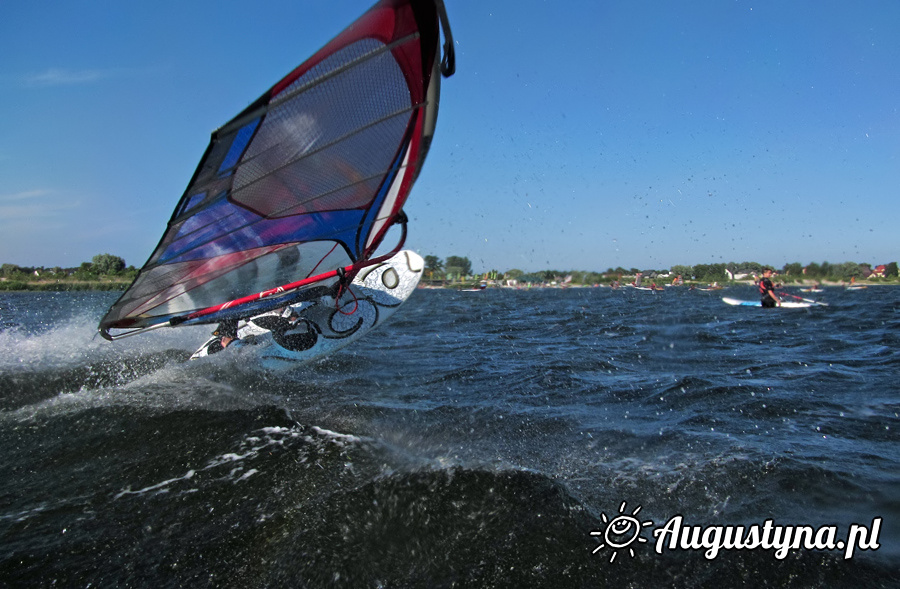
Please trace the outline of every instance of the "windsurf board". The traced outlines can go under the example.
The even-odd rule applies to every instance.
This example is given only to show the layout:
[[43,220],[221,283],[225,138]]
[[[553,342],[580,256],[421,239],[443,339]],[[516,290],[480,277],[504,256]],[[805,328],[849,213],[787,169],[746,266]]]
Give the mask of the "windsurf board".
[[[760,301],[754,301],[742,300],[729,297],[723,297],[722,300],[727,304],[737,306],[761,307],[762,305]],[[783,301],[780,306],[783,308],[805,308],[813,306],[813,303],[798,301]]]
[[[268,369],[283,369],[310,362],[332,353],[350,344],[381,324],[403,304],[417,287],[424,270],[424,260],[415,252],[403,250],[380,264],[362,269],[342,295],[338,304],[331,294],[251,317],[238,323],[237,334],[238,340],[224,349],[253,346],[261,365]],[[222,351],[220,337],[214,334],[190,358],[199,359]]]

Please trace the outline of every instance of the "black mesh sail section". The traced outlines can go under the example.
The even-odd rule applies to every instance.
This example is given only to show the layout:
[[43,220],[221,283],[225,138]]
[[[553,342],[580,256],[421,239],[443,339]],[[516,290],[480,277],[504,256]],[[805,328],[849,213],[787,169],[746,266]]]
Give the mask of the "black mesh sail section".
[[369,204],[392,162],[409,123],[412,104],[404,75],[390,51],[377,41],[365,39],[342,50],[297,80],[281,93],[288,98],[275,100],[236,173],[231,200],[265,217],[279,217],[309,212],[364,207]]

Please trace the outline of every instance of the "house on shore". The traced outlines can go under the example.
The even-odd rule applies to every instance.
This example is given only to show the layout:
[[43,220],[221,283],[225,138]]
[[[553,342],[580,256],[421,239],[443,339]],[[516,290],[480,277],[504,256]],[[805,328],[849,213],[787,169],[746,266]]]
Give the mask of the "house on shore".
[[725,271],[730,280],[734,281],[739,280],[743,280],[753,278],[752,274],[746,271],[740,270],[733,272],[727,269]]

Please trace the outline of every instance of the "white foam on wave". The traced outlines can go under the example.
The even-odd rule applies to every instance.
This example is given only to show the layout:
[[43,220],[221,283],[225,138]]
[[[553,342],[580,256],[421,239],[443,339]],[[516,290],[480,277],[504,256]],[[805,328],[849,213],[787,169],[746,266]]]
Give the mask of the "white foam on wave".
[[17,367],[67,366],[83,363],[85,358],[96,356],[101,349],[100,342],[91,340],[95,331],[90,329],[85,318],[73,318],[58,324],[52,328],[35,334],[16,327],[0,331],[0,369],[9,369]]
[[[198,408],[212,410],[242,409],[273,401],[272,396],[259,388],[260,376],[245,354],[223,354],[199,361],[187,361],[190,355],[208,336],[212,328],[208,325],[162,329],[112,342],[102,339],[96,331],[96,318],[86,312],[49,325],[32,322],[30,327],[13,327],[0,330],[0,371],[12,376],[11,380],[47,377],[48,386],[58,387],[58,393],[2,415],[0,419],[29,419],[39,414],[78,411],[88,408],[121,405],[163,409]],[[72,376],[69,388],[57,378],[68,374]]]
[[[228,473],[217,479],[238,484],[261,472],[258,468],[246,468],[246,464],[275,447],[284,447],[286,441],[295,438],[301,438],[306,442],[313,444],[333,444],[343,448],[346,444],[362,442],[363,439],[353,435],[342,434],[314,426],[307,428],[298,425],[289,427],[280,426],[266,427],[248,435],[242,440],[238,451],[226,452],[208,460],[206,464],[198,469],[190,469],[183,475],[135,490],[127,487],[115,495],[114,499],[136,495],[170,493],[172,485],[193,479],[201,473],[212,472],[226,465],[230,467]],[[301,464],[307,462],[308,457],[301,450],[296,460]],[[195,492],[197,488],[189,488],[182,492]],[[311,437],[310,430],[315,434]]]
[[51,327],[35,333],[16,327],[0,331],[0,369],[30,369],[71,367],[100,361],[121,359],[138,355],[174,349],[182,349],[189,354],[207,334],[210,330],[209,326],[201,326],[159,330],[114,342],[108,342],[98,335],[95,317],[76,316],[56,323]]
[[114,499],[118,499],[126,495],[140,495],[154,491],[161,492],[167,492],[166,488],[171,484],[179,481],[192,479],[196,473],[194,470],[189,470],[185,475],[171,479],[134,491],[126,489],[114,496]]
[[358,443],[364,441],[360,437],[348,434],[343,434],[315,426],[312,426],[312,430],[321,435],[339,442]]
[[109,408],[118,406],[165,411],[193,409],[215,411],[248,410],[263,404],[271,404],[279,400],[266,391],[249,391],[241,381],[219,380],[222,375],[207,366],[195,366],[187,360],[183,363],[170,363],[159,369],[138,377],[127,383],[96,387],[82,386],[76,390],[66,391],[12,411],[0,413],[0,420],[26,421],[42,415],[56,415],[76,412],[99,407]]

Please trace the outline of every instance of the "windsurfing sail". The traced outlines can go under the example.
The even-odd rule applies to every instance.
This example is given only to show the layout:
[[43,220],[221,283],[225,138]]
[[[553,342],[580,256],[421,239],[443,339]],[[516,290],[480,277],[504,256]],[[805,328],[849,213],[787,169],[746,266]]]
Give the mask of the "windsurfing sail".
[[[442,0],[382,0],[233,119],[212,134],[211,141],[156,248],[131,285],[100,322],[99,333],[109,340],[166,325],[204,323],[249,316],[321,293],[375,260],[373,256],[392,224],[405,222],[402,207],[423,164],[433,136],[438,108],[441,75],[451,76],[455,68],[452,38]],[[440,29],[444,30],[444,55],[441,61]]]

